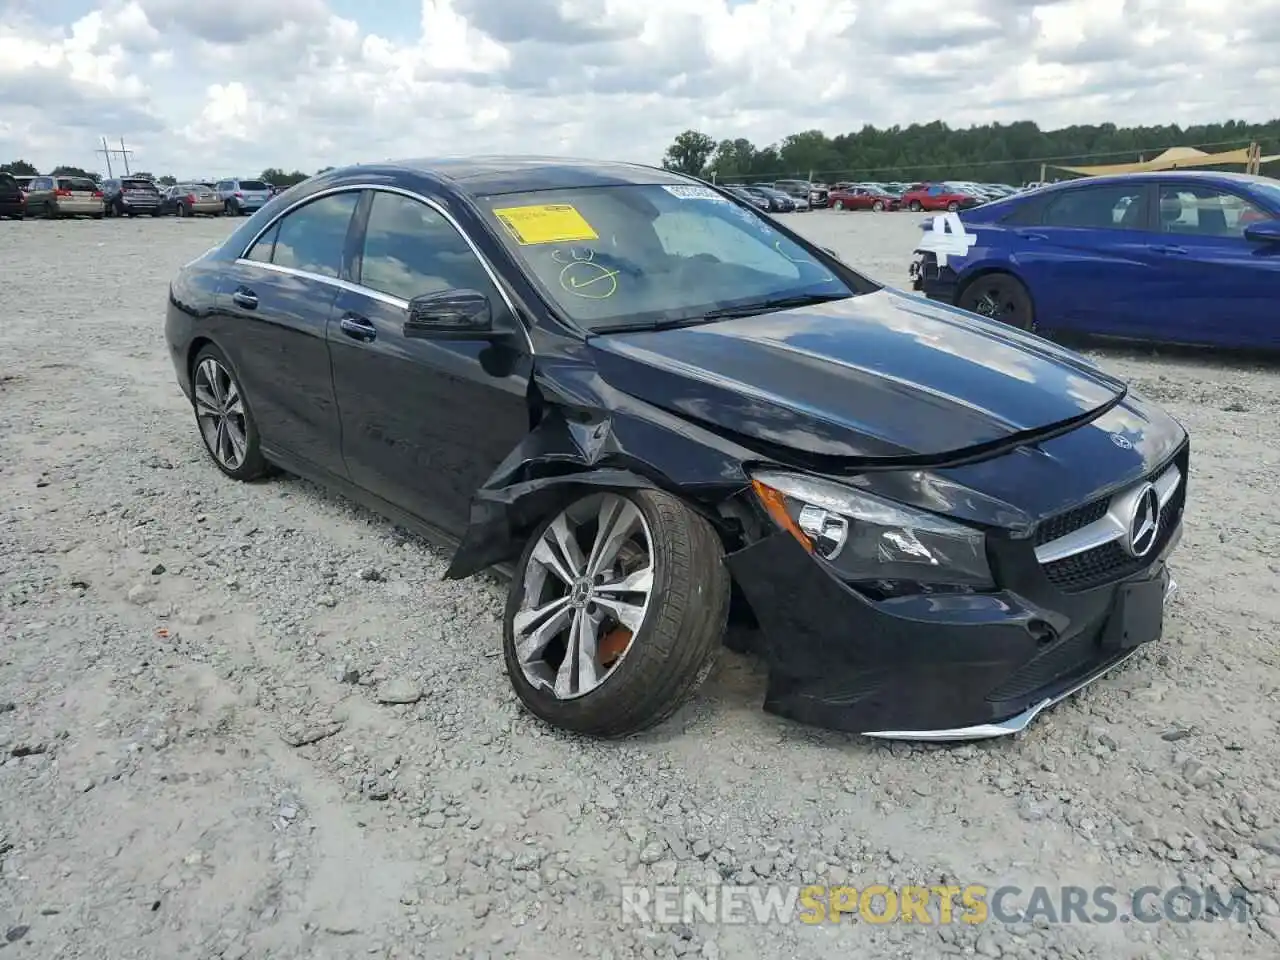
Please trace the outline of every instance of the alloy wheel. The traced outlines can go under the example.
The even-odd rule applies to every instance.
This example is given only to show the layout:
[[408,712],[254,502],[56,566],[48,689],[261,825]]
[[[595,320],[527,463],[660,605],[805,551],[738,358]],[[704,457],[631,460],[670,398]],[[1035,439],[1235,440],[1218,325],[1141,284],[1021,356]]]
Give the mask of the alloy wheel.
[[244,463],[248,445],[244,402],[239,388],[231,374],[212,357],[206,357],[197,366],[193,380],[193,390],[195,410],[202,436],[210,452],[225,469],[234,471]]
[[578,501],[561,512],[542,532],[523,572],[523,600],[513,620],[516,659],[527,682],[563,700],[577,699],[596,690],[618,669],[644,623],[654,588],[655,555],[652,534],[644,517],[633,501],[613,493],[604,493]]

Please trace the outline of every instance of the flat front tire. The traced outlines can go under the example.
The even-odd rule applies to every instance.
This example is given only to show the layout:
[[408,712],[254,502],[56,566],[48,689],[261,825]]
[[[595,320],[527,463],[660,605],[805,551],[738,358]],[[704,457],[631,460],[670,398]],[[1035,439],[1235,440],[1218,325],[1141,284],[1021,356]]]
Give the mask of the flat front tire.
[[685,703],[710,672],[725,629],[730,582],[718,536],[707,521],[678,498],[656,490],[587,493],[542,523],[526,546],[513,577],[504,616],[504,655],[509,679],[524,706],[543,721],[567,731],[602,738],[622,738],[661,723]]
[[998,272],[982,275],[972,280],[961,290],[956,299],[956,305],[967,311],[1031,332],[1036,330],[1033,301],[1028,290],[1022,282],[1011,274]]
[[257,428],[248,399],[225,356],[215,347],[210,345],[202,348],[194,360],[192,367],[192,402],[198,428],[207,452],[221,471],[233,479],[247,481],[258,479],[268,473],[268,465],[261,452]]

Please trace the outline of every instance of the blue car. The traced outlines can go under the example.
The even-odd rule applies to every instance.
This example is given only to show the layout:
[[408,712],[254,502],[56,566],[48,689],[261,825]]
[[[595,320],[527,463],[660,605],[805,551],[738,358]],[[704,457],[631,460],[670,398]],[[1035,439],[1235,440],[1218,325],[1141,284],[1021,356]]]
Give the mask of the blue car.
[[1095,177],[1045,187],[959,213],[959,222],[930,222],[910,270],[914,289],[933,299],[1037,333],[1069,332],[1126,339],[1239,348],[1280,348],[1280,181],[1260,176],[1212,172],[1164,172]]

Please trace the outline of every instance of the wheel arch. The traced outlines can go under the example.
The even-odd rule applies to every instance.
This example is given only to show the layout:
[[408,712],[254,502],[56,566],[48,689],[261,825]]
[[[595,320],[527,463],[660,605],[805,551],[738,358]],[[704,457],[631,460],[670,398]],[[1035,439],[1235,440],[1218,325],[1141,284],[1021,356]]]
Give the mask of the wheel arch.
[[974,265],[967,269],[957,277],[953,305],[958,305],[963,295],[972,284],[983,277],[999,274],[1005,275],[1021,284],[1026,291],[1031,302],[1034,314],[1036,307],[1036,303],[1034,295],[1030,287],[1025,280],[1006,264],[1000,263],[985,263]]

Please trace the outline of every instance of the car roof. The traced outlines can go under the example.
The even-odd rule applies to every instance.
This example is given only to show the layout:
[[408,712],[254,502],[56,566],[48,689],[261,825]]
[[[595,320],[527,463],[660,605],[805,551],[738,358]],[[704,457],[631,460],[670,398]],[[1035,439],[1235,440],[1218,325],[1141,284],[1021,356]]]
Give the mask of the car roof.
[[1119,174],[1102,175],[1080,178],[1047,185],[1050,189],[1079,185],[1083,183],[1120,184],[1138,181],[1158,181],[1180,180],[1189,182],[1220,183],[1229,182],[1242,186],[1255,185],[1275,182],[1273,178],[1230,171],[1176,170],[1164,171],[1147,171]]
[[[637,184],[688,184],[691,178],[660,168],[625,162],[538,156],[476,156],[472,157],[424,158],[384,162],[373,166],[422,175],[472,197],[549,189]],[[355,173],[359,166],[331,172],[335,174]]]

